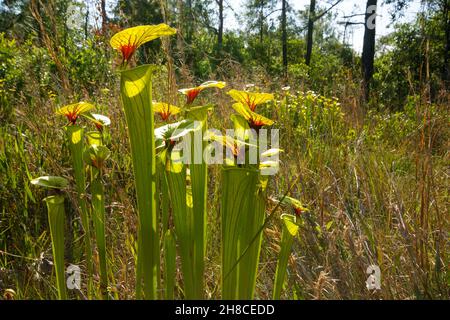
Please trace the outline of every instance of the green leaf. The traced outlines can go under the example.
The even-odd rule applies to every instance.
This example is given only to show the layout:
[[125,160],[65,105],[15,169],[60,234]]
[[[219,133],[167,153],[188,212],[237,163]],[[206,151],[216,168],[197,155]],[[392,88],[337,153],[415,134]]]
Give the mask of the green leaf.
[[192,209],[188,207],[187,202],[186,171],[186,167],[181,163],[173,163],[171,159],[167,161],[170,162],[166,167],[166,172],[173,212],[175,232],[179,244],[184,287],[185,299],[201,299],[196,295],[200,294],[196,290],[196,283],[194,283],[194,259],[193,226],[193,220]]
[[299,228],[298,224],[296,222],[296,216],[288,214],[283,214],[281,217],[287,230],[291,236],[295,237],[297,235]]
[[[191,134],[191,163],[189,166],[190,190],[188,189],[188,196],[190,191],[192,195],[193,226],[192,230],[192,234],[194,248],[193,265],[193,282],[195,285],[194,291],[197,298],[203,298],[204,270],[204,262],[205,258],[207,241],[206,242],[207,234],[206,228],[207,222],[207,208],[208,168],[203,158],[204,151],[206,147],[206,140],[199,143],[195,139],[197,135],[205,133],[207,128],[207,119],[208,111],[213,108],[210,106],[203,106],[199,107],[192,107],[187,114],[190,120],[195,120],[197,124],[201,124]],[[196,159],[197,154],[201,156],[201,159]]]
[[103,135],[101,132],[97,131],[90,131],[86,133],[86,136],[88,141],[88,145],[103,145]]
[[333,221],[332,220],[330,221],[326,224],[326,229],[328,232],[331,228],[333,224]]
[[250,137],[250,128],[247,121],[242,115],[238,114],[232,114],[230,117],[234,125],[235,137],[239,140],[243,141],[247,141]]

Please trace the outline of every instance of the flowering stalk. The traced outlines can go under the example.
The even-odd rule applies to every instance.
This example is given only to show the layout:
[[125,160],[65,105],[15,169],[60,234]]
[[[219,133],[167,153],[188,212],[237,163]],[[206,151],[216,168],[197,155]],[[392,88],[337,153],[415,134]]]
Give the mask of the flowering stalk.
[[169,229],[169,211],[170,205],[169,188],[166,175],[164,172],[164,166],[162,166],[160,181],[160,188],[162,196],[160,205],[161,209],[162,217],[162,228],[164,235]]

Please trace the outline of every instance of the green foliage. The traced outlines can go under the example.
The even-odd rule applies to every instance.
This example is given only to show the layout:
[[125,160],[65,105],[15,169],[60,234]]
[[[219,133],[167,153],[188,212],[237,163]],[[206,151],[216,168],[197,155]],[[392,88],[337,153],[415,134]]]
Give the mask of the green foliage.
[[[445,65],[444,57],[446,41],[444,22],[442,11],[436,11],[427,19],[421,15],[412,23],[397,24],[394,32],[380,39],[381,50],[382,54],[375,61],[374,89],[377,93],[379,101],[385,106],[393,110],[398,110],[404,107],[408,96],[422,89],[422,85],[426,79],[427,61],[429,65],[430,79],[429,83],[432,101],[439,96],[443,85]],[[427,41],[429,41],[427,50]]]
[[8,120],[11,114],[13,106],[13,99],[17,92],[19,92],[23,89],[25,80],[25,74],[21,65],[23,56],[20,53],[16,42],[14,39],[10,40],[6,38],[4,33],[0,33],[0,102],[2,106],[0,110],[0,122]]
[[72,81],[73,88],[75,92],[85,91],[91,96],[99,87],[112,82],[113,73],[111,67],[112,67],[109,55],[105,48],[105,44],[94,38],[83,41],[81,47],[77,42],[80,40],[68,40],[68,47],[65,51],[67,59],[65,62],[69,78],[72,79],[76,79],[76,81]]
[[92,249],[90,233],[90,224],[88,204],[87,204],[85,191],[86,187],[86,177],[83,158],[84,150],[84,129],[76,125],[72,125],[65,128],[72,164],[73,174],[76,186],[78,204],[80,209],[81,222],[84,230],[83,239],[85,246],[86,267],[88,278],[88,295],[91,296],[92,292],[92,276],[93,272],[92,259]]
[[343,110],[337,98],[330,98],[317,94],[311,90],[307,92],[299,92],[296,96],[287,92],[285,97],[281,102],[281,117],[286,119],[294,129],[298,141],[303,142],[301,145],[307,146],[316,142],[339,145],[348,140],[348,129],[345,123]]
[[369,112],[367,124],[364,128],[366,139],[370,140],[370,144],[377,144],[387,142],[390,147],[399,147],[418,130],[419,125],[416,115],[416,107],[419,102],[417,97],[408,97],[405,107],[403,112],[377,112],[373,111]]

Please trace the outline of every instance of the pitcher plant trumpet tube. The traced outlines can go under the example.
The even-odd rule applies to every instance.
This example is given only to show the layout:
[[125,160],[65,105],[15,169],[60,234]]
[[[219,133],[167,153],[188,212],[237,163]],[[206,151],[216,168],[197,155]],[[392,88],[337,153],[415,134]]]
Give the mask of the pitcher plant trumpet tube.
[[84,231],[85,256],[88,279],[88,296],[90,296],[92,292],[93,281],[92,276],[93,269],[92,262],[92,250],[90,230],[90,224],[89,213],[86,198],[86,181],[85,170],[83,161],[84,143],[84,129],[77,125],[71,125],[65,127],[68,143],[71,155],[78,198],[78,200],[80,207],[81,220]]
[[[65,199],[63,195],[60,191],[56,191],[56,194],[47,196],[44,200],[46,202],[51,239],[52,246],[53,262],[55,269],[58,297],[61,301],[67,299],[65,275],[64,256],[64,236],[65,214],[64,201]],[[68,185],[68,181],[62,177],[50,176],[44,176],[32,180],[30,183],[43,187],[59,190],[64,188]]]
[[84,153],[84,161],[90,166],[91,176],[91,182],[90,186],[92,198],[92,217],[94,228],[99,260],[100,270],[100,289],[101,295],[105,299],[109,296],[107,295],[108,281],[106,249],[105,224],[105,199],[102,177],[104,162],[110,157],[110,151],[104,146],[92,144]]
[[172,28],[167,25],[162,23],[157,25],[145,25],[128,28],[117,33],[110,39],[110,43],[112,47],[121,53],[122,57],[122,64],[126,65],[132,57],[138,48],[143,44],[163,36],[167,36],[172,35],[176,33],[176,29]]
[[287,265],[293,242],[298,233],[299,227],[296,220],[298,218],[294,215],[284,214],[281,216],[282,224],[282,230],[280,248],[276,270],[275,277],[273,293],[273,299],[276,300],[280,299],[281,293],[286,275],[287,271]]
[[[204,235],[203,228],[204,224],[200,224],[196,219],[196,214],[194,210],[192,186],[187,186],[187,166],[181,161],[188,155],[181,155],[181,151],[176,149],[177,142],[183,138],[189,138],[191,133],[201,129],[201,122],[189,120],[182,120],[182,121],[164,126],[155,130],[155,134],[157,141],[157,147],[160,151],[160,156],[165,166],[165,170],[173,212],[173,216],[176,238],[179,244],[184,286],[184,296],[188,299],[201,299],[203,295],[203,281]],[[185,143],[190,146],[190,140]],[[203,220],[203,211],[201,211],[202,218]],[[189,179],[193,178],[189,175]]]
[[[154,128],[154,113],[152,101],[152,73],[158,67],[150,65],[143,65],[133,69],[121,71],[121,96],[125,112],[131,149],[137,199],[139,223],[138,234],[138,250],[136,272],[136,298],[142,298],[142,288],[146,299],[156,299],[159,280],[159,231],[156,207],[156,170]],[[137,49],[143,44],[163,36],[168,36],[176,33],[176,29],[164,24],[131,27],[115,34],[110,41],[111,46],[122,54],[122,66],[125,67]]]
[[156,176],[155,144],[153,124],[154,120],[152,106],[152,74],[155,68],[151,65],[145,65],[121,72],[121,95],[128,129],[137,197],[138,217],[139,222],[136,285],[136,298],[142,298],[142,288],[146,299],[157,299],[157,294],[159,259],[159,232],[155,198]]
[[259,255],[260,243],[260,238],[251,245],[251,249],[247,249],[250,245],[250,241],[256,234],[255,230],[258,230],[261,225],[264,218],[264,212],[259,204],[258,191],[259,172],[255,169],[232,167],[224,167],[222,170],[222,203],[221,207],[222,221],[222,299],[252,299],[257,270],[257,263]]

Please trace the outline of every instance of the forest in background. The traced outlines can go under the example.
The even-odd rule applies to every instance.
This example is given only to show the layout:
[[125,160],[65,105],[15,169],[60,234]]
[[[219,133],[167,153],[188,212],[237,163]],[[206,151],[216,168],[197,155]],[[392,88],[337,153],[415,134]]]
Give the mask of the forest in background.
[[[333,10],[341,1],[312,1],[304,10],[294,11],[288,1],[280,1],[282,6],[275,0],[244,0],[244,5],[241,30],[224,32],[224,11],[227,4],[222,1],[117,1],[113,7],[113,15],[107,14],[106,1],[89,2],[77,1],[51,1],[45,4],[38,1],[3,1],[0,7],[3,59],[13,58],[2,71],[5,76],[5,91],[23,84],[27,67],[38,68],[40,88],[58,92],[68,92],[80,95],[94,92],[96,85],[110,81],[110,49],[105,38],[125,27],[144,24],[168,23],[179,30],[176,36],[160,51],[161,43],[148,44],[137,58],[140,63],[165,61],[169,54],[177,80],[183,85],[207,80],[213,77],[242,77],[249,82],[263,81],[299,87],[337,96],[351,94],[359,101],[372,102],[374,108],[396,110],[403,109],[407,95],[421,91],[425,83],[430,86],[430,99],[436,100],[448,83],[449,25],[449,5],[447,0],[425,1],[415,19],[410,23],[394,24],[407,11],[409,0],[387,0],[383,2],[391,5],[392,22],[395,26],[394,32],[375,41],[376,23],[372,11],[351,14],[340,22]],[[365,28],[362,54],[355,53],[349,45],[341,42],[344,37],[337,32],[337,22],[349,29],[355,24],[367,25],[363,21],[375,23],[373,28]],[[15,50],[19,50],[18,44],[23,44],[32,54],[24,60]],[[378,1],[367,1],[367,7],[374,5]],[[44,52],[32,48],[47,50],[47,55],[38,56]],[[363,97],[357,96],[362,87]]]
[[[121,62],[117,52],[110,47],[109,38],[119,31],[132,26],[165,23],[177,29],[176,35],[144,44],[134,57],[132,65],[149,63],[162,65],[154,80],[154,100],[180,105],[182,100],[176,90],[211,80],[225,81],[228,88],[274,92],[276,108],[263,111],[275,119],[275,126],[280,129],[281,167],[270,188],[271,194],[284,194],[295,172],[299,174],[299,181],[291,190],[291,195],[302,200],[310,210],[296,240],[289,261],[289,273],[282,299],[448,299],[450,295],[448,190],[449,160],[449,105],[450,0],[421,1],[420,12],[408,23],[394,23],[408,8],[409,0],[383,0],[392,6],[393,33],[377,38],[371,12],[351,14],[344,23],[349,29],[354,24],[364,24],[363,53],[357,53],[337,30],[335,6],[342,1],[311,0],[304,10],[292,10],[292,0],[244,0],[243,4],[240,31],[226,31],[226,0],[165,0],[105,1],[51,0],[2,0],[0,6],[0,294],[4,298],[35,299],[54,299],[56,290],[50,283],[51,273],[42,271],[51,256],[51,247],[47,226],[43,191],[29,185],[31,178],[50,173],[70,177],[69,158],[63,136],[55,129],[63,122],[53,114],[57,107],[83,100],[91,102],[111,119],[110,136],[111,162],[107,170],[107,228],[110,293],[112,298],[134,299],[133,269],[136,231],[135,198],[127,136],[118,87],[117,67]],[[219,169],[211,169],[208,200],[208,220],[214,227],[209,230],[205,282],[205,298],[220,298],[214,289],[219,280],[220,241],[217,234],[220,200],[216,183],[220,176]],[[281,230],[277,223],[271,223],[265,231],[256,291],[257,299],[270,299]],[[215,115],[210,118],[210,127],[225,128],[231,107],[225,92],[209,92],[204,97],[214,99]],[[365,288],[365,269],[371,262],[381,266],[383,277],[383,290],[372,293]],[[70,258],[82,265],[83,256],[74,245]],[[72,208],[69,215],[74,229],[79,228],[76,210]],[[366,0],[366,6],[380,5],[382,1]],[[178,287],[174,297],[183,298],[183,291]],[[77,203],[72,191],[71,203]]]

